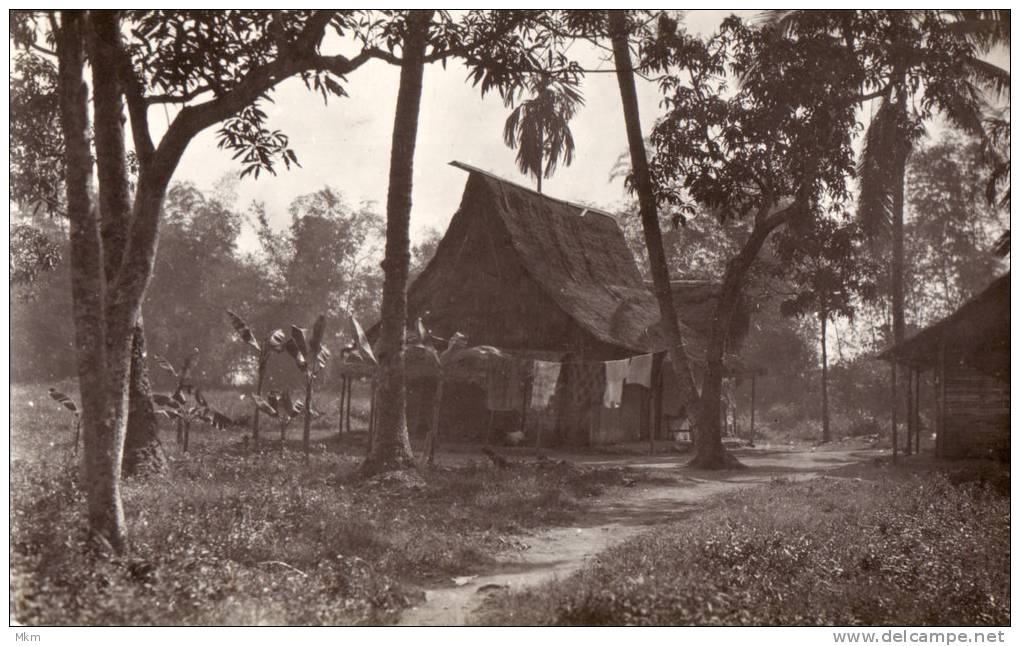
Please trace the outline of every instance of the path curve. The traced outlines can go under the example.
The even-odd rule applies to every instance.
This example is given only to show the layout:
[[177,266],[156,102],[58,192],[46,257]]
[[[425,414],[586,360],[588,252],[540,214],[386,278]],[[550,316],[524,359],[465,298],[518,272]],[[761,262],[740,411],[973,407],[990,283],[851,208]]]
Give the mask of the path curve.
[[814,478],[829,470],[870,459],[882,454],[868,450],[838,450],[822,451],[800,450],[744,450],[737,453],[748,469],[721,473],[678,468],[677,455],[637,456],[576,455],[567,457],[573,462],[592,466],[626,466],[675,476],[675,484],[646,484],[616,491],[598,500],[569,526],[540,529],[522,538],[529,548],[510,556],[487,573],[460,580],[462,585],[454,583],[426,590],[424,602],[402,613],[399,625],[465,625],[490,591],[507,589],[515,591],[567,576],[582,567],[586,561],[606,549],[636,535],[650,526],[675,520],[702,507],[708,498],[742,488],[759,485],[778,477],[794,480]]

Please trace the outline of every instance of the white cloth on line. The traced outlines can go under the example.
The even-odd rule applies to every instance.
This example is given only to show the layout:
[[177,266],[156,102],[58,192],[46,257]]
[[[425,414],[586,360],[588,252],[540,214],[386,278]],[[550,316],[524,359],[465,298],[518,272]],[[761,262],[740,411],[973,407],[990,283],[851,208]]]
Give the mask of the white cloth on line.
[[623,391],[623,387],[627,374],[629,366],[629,360],[623,359],[624,360],[611,361],[605,362],[606,387],[605,385],[603,403],[606,408],[615,408],[620,406],[622,402]]
[[629,365],[625,383],[640,385],[647,388],[651,388],[653,358],[652,354],[633,356],[629,360]]
[[548,406],[551,398],[555,391],[561,367],[560,363],[536,360],[534,366],[531,399],[531,407],[537,409],[543,409]]

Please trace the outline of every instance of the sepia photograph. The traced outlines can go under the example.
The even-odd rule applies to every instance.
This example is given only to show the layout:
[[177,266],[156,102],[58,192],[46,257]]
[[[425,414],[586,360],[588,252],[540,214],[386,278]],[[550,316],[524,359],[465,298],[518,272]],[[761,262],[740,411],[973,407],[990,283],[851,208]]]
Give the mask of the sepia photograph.
[[[9,642],[169,643],[222,641],[322,643],[374,639],[380,627],[446,627],[390,634],[433,643],[562,641],[582,632],[508,631],[504,627],[665,627],[636,633],[656,644],[1009,643],[1011,635],[1010,191],[1010,9],[143,9],[9,9]],[[201,627],[199,632],[133,631],[130,627]],[[583,636],[607,641],[632,635],[611,630]]]

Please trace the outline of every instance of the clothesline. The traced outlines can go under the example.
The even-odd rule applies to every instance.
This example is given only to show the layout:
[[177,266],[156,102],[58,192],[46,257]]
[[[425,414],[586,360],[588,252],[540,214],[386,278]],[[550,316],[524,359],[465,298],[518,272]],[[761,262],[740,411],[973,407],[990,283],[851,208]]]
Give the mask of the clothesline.
[[508,360],[490,362],[486,370],[487,392],[487,409],[491,411],[514,411],[526,408],[541,409],[547,408],[557,391],[564,366],[576,371],[578,366],[583,366],[584,375],[574,374],[568,380],[588,380],[591,396],[600,400],[604,408],[615,409],[622,406],[624,385],[630,384],[651,388],[652,381],[653,353],[624,359],[605,361],[571,362],[560,362],[512,357]]

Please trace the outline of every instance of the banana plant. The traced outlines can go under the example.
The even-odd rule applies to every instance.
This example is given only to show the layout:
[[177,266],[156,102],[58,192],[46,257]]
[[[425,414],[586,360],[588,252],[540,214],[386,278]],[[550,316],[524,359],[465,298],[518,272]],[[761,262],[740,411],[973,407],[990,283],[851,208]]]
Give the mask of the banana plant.
[[[195,366],[200,352],[196,346],[185,360],[179,370],[167,359],[159,355],[154,355],[154,360],[160,368],[170,373],[175,379],[175,386],[171,397],[180,407],[187,404],[187,394],[192,394],[193,386],[190,379],[191,373]],[[180,446],[185,444],[185,427],[184,418],[180,416],[172,417],[166,412],[161,415],[175,420],[176,442]],[[158,403],[154,396],[154,402]]]
[[[256,390],[255,397],[261,397],[269,358],[273,352],[283,352],[287,334],[281,329],[276,329],[266,336],[261,345],[257,339],[255,333],[245,320],[228,308],[226,313],[237,334],[238,339],[249,347],[257,357]],[[258,447],[260,436],[260,408],[256,402],[252,425],[252,438],[254,446]]]
[[168,419],[175,420],[181,429],[181,443],[183,452],[188,452],[191,426],[193,422],[200,421],[220,430],[226,429],[235,424],[231,418],[211,406],[205,398],[200,389],[193,389],[193,402],[190,406],[180,390],[176,392],[173,397],[162,394],[153,394],[153,402],[162,408],[155,412]]
[[446,343],[445,350],[437,349],[443,340],[433,335],[420,318],[416,322],[411,334],[411,341],[408,345],[408,359],[424,361],[426,365],[434,370],[436,377],[436,386],[433,397],[432,418],[423,450],[423,460],[426,466],[431,467],[434,462],[434,456],[438,443],[438,432],[444,384],[450,370],[469,361],[482,361],[503,358],[505,355],[495,347],[484,345],[469,347],[466,335],[459,332],[454,333]]
[[77,455],[79,445],[81,422],[81,416],[77,406],[73,400],[65,394],[51,387],[48,391],[51,398],[61,405],[72,414],[72,426],[74,435],[73,450],[74,455]]
[[[265,398],[254,396],[255,403],[262,412],[278,420],[279,426],[281,452],[285,447],[287,428],[292,420],[303,413],[304,409],[303,403],[292,399],[289,391],[281,391],[271,390]],[[318,411],[311,410],[312,417],[318,417]]]
[[330,356],[330,352],[323,344],[325,325],[325,315],[320,315],[315,321],[310,336],[307,329],[292,325],[290,338],[284,343],[284,350],[294,359],[296,367],[303,374],[305,382],[304,419],[302,443],[306,458],[310,453],[310,427],[312,416],[312,405],[313,389],[315,380],[325,366]]
[[[348,334],[350,341],[341,349],[340,356],[341,364],[352,363],[360,363],[374,368],[378,368],[378,361],[374,353],[361,325],[353,315],[348,315]],[[368,448],[370,452],[371,448],[375,419],[375,395],[377,382],[374,373],[371,382],[372,390],[369,420],[369,443]],[[350,428],[350,412],[351,400],[350,393],[351,389],[349,382],[345,384],[344,390],[346,397],[341,399],[341,416],[346,415],[348,431]],[[346,412],[342,409],[346,402]],[[343,379],[347,382],[347,376]]]

